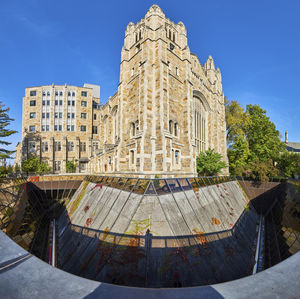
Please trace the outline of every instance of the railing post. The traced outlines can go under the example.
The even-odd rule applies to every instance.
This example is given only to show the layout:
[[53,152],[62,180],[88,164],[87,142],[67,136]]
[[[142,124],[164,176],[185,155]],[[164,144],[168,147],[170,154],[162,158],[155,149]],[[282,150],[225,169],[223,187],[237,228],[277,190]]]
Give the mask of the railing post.
[[145,287],[149,286],[148,285],[148,269],[150,254],[151,249],[152,245],[152,234],[151,234],[149,229],[147,229],[145,236],[145,247],[146,261],[145,278]]

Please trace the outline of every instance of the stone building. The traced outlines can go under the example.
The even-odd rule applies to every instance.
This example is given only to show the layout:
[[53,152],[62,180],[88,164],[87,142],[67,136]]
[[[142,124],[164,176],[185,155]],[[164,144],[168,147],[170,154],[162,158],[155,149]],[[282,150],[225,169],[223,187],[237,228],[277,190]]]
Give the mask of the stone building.
[[15,163],[19,164],[33,154],[37,155],[43,161],[47,162],[51,167],[55,173],[66,172],[66,162],[69,161],[77,165],[77,172],[91,172],[89,161],[99,146],[98,132],[100,121],[100,107],[99,103],[100,93],[100,86],[88,84],[84,84],[84,87],[53,85],[26,88],[23,100],[22,142],[17,145]]
[[142,20],[136,24],[129,23],[126,29],[124,43],[121,54],[120,75],[120,81],[117,92],[101,109],[100,144],[100,149],[95,159],[98,172],[115,172],[126,175],[132,173],[143,175],[152,175],[156,174],[182,176],[191,176],[196,175],[196,157],[200,151],[213,148],[227,159],[226,144],[226,134],[224,100],[220,70],[215,68],[214,61],[210,56],[203,66],[196,55],[190,52],[188,45],[186,28],[182,22],[176,24],[166,18],[163,12],[157,5],[153,5]]
[[[78,132],[74,133],[66,131],[62,136],[66,145],[70,133],[79,143],[82,137],[89,146],[89,153],[85,157],[78,153],[75,158],[79,160],[83,157],[90,161],[86,169],[93,172],[126,175],[154,176],[156,174],[163,176],[196,176],[196,156],[202,151],[211,148],[223,155],[225,161],[227,160],[224,97],[222,86],[220,70],[215,68],[212,56],[202,65],[196,55],[191,53],[188,45],[186,28],[181,21],[177,24],[166,18],[162,11],[157,5],[153,5],[147,12],[144,18],[136,24],[130,22],[126,28],[124,43],[121,53],[120,74],[120,81],[117,92],[97,111],[97,118],[96,123],[92,117],[94,112],[87,113],[86,125],[87,133]],[[93,140],[98,140],[99,148],[93,154],[92,149]],[[92,126],[97,126],[97,135],[92,134]],[[22,109],[26,118],[29,111],[26,107]],[[65,149],[62,156],[58,158],[67,160]],[[88,107],[92,107],[93,98],[89,97],[90,103]],[[26,89],[27,94],[32,89]],[[51,161],[57,161],[55,156]],[[64,165],[60,171],[65,170]],[[41,121],[39,116],[36,121]]]
[[288,152],[300,153],[300,142],[289,142],[288,139],[288,133],[286,130],[285,135],[285,140],[286,148]]

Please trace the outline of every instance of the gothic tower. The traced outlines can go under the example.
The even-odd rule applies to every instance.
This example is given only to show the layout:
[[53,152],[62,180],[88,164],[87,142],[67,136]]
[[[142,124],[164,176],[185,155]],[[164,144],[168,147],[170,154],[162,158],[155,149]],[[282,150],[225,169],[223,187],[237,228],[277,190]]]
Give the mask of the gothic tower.
[[186,28],[182,22],[176,24],[166,18],[163,12],[157,5],[153,5],[142,20],[136,24],[129,23],[126,29],[124,43],[121,54],[120,83],[118,87],[120,127],[120,140],[116,170],[121,172],[150,173],[164,173],[186,175],[194,175],[196,171],[196,155],[210,147],[221,153],[226,158],[226,150],[224,104],[220,71],[215,69],[213,58],[209,57],[203,67],[196,56],[190,52],[187,42]]

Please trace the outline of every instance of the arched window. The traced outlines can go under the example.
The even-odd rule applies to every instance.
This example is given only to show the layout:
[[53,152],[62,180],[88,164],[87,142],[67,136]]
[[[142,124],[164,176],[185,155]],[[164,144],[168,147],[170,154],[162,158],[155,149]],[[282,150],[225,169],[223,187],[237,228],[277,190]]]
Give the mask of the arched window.
[[171,119],[169,122],[169,133],[172,134],[173,134],[173,122]]
[[112,118],[113,130],[114,142],[116,142],[118,138],[119,127],[118,120],[118,106],[116,106],[118,105],[114,106],[111,112]]
[[142,34],[140,30],[139,35],[139,39],[142,39]]
[[194,105],[194,130],[196,149],[196,153],[198,154],[201,152],[206,150],[207,136],[206,130],[207,128],[207,112],[204,105],[202,100],[194,95],[193,101]]

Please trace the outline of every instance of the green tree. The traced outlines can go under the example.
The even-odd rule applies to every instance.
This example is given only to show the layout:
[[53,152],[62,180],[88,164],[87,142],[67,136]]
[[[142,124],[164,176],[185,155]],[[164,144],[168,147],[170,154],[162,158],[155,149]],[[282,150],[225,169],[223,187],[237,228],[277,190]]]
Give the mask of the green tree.
[[45,173],[50,171],[51,169],[48,164],[47,162],[41,162],[39,158],[33,155],[27,159],[23,161],[21,167],[23,172],[30,173]]
[[[4,106],[6,106],[0,102],[0,146],[4,145],[6,146],[11,144],[10,142],[4,141],[2,139],[11,135],[17,132],[18,131],[11,130],[6,127],[15,119],[10,118],[8,115],[9,108],[5,108]],[[0,147],[0,158],[12,158],[10,157],[14,152],[15,151],[10,151],[4,148]]]
[[285,177],[295,177],[297,174],[299,177],[300,173],[300,154],[299,154],[292,152],[287,152],[287,151],[283,153],[282,154],[279,159],[277,166],[280,171],[280,174]]
[[275,177],[279,175],[279,171],[274,165],[272,160],[262,161],[257,157],[252,161],[250,161],[248,165],[244,168],[244,175],[250,177],[255,180],[262,181],[269,181],[269,177]]
[[231,174],[238,175],[248,175],[254,178],[266,180],[267,177],[278,175],[278,171],[275,166],[276,162],[280,159],[280,154],[285,151],[285,145],[280,140],[280,135],[273,122],[271,122],[265,111],[258,105],[247,105],[245,110],[235,101],[227,101],[226,107],[227,134],[229,169]]
[[31,156],[22,162],[21,167],[23,172],[29,173],[33,173],[37,172],[38,168],[39,160],[36,156]]
[[51,167],[49,166],[47,162],[39,161],[37,171],[39,173],[49,173],[51,171]]
[[227,164],[223,161],[222,160],[222,155],[218,153],[214,152],[214,150],[212,149],[208,149],[208,150],[204,152],[200,152],[199,156],[197,158],[197,169],[198,175],[209,176],[215,175],[219,173],[222,169],[227,167]]
[[244,110],[242,106],[236,101],[231,101],[225,100],[225,114],[226,124],[227,140],[227,144],[229,145],[234,142],[235,142],[238,137],[240,136],[244,136],[245,134],[245,127],[249,124],[250,120],[249,116]]
[[19,171],[20,173],[20,166],[16,163],[14,167],[14,172],[18,173]]
[[13,167],[10,163],[7,167],[7,173],[12,173],[13,171]]
[[229,147],[227,152],[228,156],[229,164],[229,170],[231,174],[239,176],[242,176],[248,163],[250,153],[248,141],[244,135],[239,135],[234,138],[231,146]]
[[280,139],[280,133],[276,128],[274,123],[270,121],[269,117],[266,116],[266,111],[262,109],[259,105],[247,105],[246,112],[250,116],[250,121],[245,130],[246,135],[249,145],[250,155],[251,161],[254,161],[256,157],[261,161],[277,161],[281,152],[285,151],[285,145]]
[[0,166],[0,177],[5,177],[7,174],[7,170],[5,166]]
[[66,172],[68,173],[72,173],[76,172],[76,170],[77,164],[72,161],[67,161],[66,164]]

